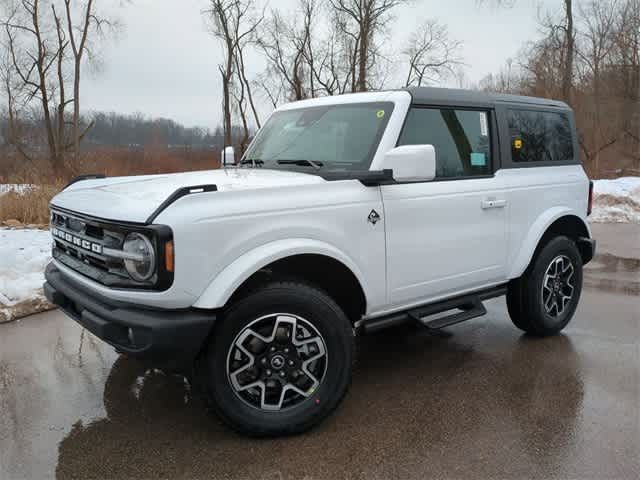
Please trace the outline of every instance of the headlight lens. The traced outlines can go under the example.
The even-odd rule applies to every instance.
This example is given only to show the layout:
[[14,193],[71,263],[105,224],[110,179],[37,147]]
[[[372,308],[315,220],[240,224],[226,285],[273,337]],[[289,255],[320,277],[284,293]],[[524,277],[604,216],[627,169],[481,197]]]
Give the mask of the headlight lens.
[[156,257],[153,245],[147,237],[138,233],[131,233],[126,236],[123,248],[123,251],[131,255],[132,258],[124,260],[124,264],[127,271],[133,280],[142,282],[150,279],[155,272],[156,261]]

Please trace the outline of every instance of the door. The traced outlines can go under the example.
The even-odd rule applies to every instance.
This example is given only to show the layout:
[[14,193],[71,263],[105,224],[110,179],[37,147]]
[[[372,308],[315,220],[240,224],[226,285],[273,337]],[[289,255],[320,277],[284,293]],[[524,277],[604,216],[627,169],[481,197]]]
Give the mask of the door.
[[498,155],[496,146],[497,138],[493,112],[489,110],[428,107],[413,107],[410,111],[398,144],[432,144],[436,149],[436,179],[430,182],[385,185],[381,186],[386,220],[388,301],[391,305],[397,306],[428,301],[499,283],[505,280],[507,199],[506,190],[500,179],[493,175],[494,160]]

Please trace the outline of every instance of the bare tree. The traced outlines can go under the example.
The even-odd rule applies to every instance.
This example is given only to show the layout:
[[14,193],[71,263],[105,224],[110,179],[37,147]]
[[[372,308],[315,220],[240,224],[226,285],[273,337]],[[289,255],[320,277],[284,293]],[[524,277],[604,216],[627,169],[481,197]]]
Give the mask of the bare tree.
[[56,147],[56,155],[61,157],[65,154],[67,147],[67,143],[65,133],[65,109],[69,102],[66,98],[64,67],[66,56],[66,50],[69,44],[60,18],[57,14],[54,3],[51,6],[54,19],[57,42],[58,42],[58,54],[56,60],[56,69],[58,84],[57,83],[59,100],[56,109],[57,138]]
[[592,87],[593,94],[592,99],[593,107],[592,124],[592,140],[590,148],[583,140],[583,149],[587,158],[593,162],[593,168],[596,174],[600,171],[600,155],[602,151],[617,142],[618,133],[615,128],[606,135],[602,127],[602,74],[608,63],[615,46],[614,37],[615,20],[617,9],[617,0],[592,0],[580,8],[581,19],[583,27],[580,33],[581,47],[578,52],[582,65],[587,68],[588,80]]
[[232,19],[231,19],[234,2],[226,0],[211,0],[211,8],[207,11],[213,20],[213,32],[214,36],[220,39],[224,49],[224,63],[218,66],[222,80],[223,97],[222,101],[223,117],[224,145],[231,145],[231,130],[232,126],[231,109],[231,96],[232,80],[234,69],[234,60],[235,46],[232,34],[233,30],[231,25]]
[[[357,42],[351,35],[351,30],[347,27],[344,13],[338,12],[323,0],[299,0],[298,7],[293,15],[285,16],[279,9],[272,10],[270,17],[261,30],[258,43],[267,63],[267,70],[260,78],[260,85],[269,100],[275,107],[282,97],[292,101],[326,95],[333,95],[355,90],[357,60],[355,56]],[[316,27],[321,18],[330,19],[322,29]]]
[[[481,87],[517,93],[563,99],[572,103],[579,132],[579,142],[590,175],[599,176],[625,170],[636,173],[640,167],[640,0],[585,0],[579,3],[574,2],[569,11],[565,2],[564,18],[546,14],[541,23],[541,37],[527,44],[518,56],[524,62],[512,69],[512,65],[496,75],[483,80]],[[567,66],[570,60],[572,64],[569,88],[571,94],[567,95]],[[569,32],[573,32],[573,44],[569,46]],[[568,26],[567,14],[572,17],[572,26]]]
[[[10,64],[12,81],[3,84],[5,91],[8,84],[12,92],[8,95],[9,109],[14,124],[19,125],[17,104],[22,105],[24,111],[37,104],[40,111],[34,116],[40,118],[52,167],[56,174],[64,173],[66,168],[65,153],[72,149],[77,157],[80,142],[87,130],[80,132],[80,113],[81,109],[80,94],[81,68],[87,57],[92,57],[89,47],[95,34],[101,32],[106,25],[113,27],[117,23],[96,14],[93,0],[80,4],[79,0],[57,0],[45,2],[41,0],[6,0],[0,7],[0,22],[2,39]],[[72,121],[67,120],[66,109],[71,103],[75,104]],[[71,71],[73,96],[67,99],[69,71]],[[76,11],[82,11],[82,21],[77,24],[72,20]],[[58,10],[61,5],[64,12],[61,16]],[[71,136],[68,131],[67,125],[71,123]]]
[[20,113],[24,105],[19,104],[20,101],[15,92],[14,78],[15,72],[12,61],[7,49],[0,60],[0,80],[2,83],[2,90],[6,100],[6,131],[4,132],[4,137],[6,144],[10,145],[16,150],[23,160],[30,161],[31,157],[27,153],[21,132]]
[[624,143],[629,155],[635,156],[637,164],[636,170],[640,170],[640,38],[640,0],[625,0],[620,7],[620,14],[616,16],[616,22],[614,40],[614,50],[612,54],[612,64],[619,66],[620,73],[617,80],[620,86],[621,95],[624,101],[621,107],[622,115],[621,119]]
[[[306,32],[310,29],[309,24],[310,20],[305,14],[305,26],[300,32],[296,27],[294,18],[290,23],[278,10],[274,10],[262,29],[258,44],[267,61],[267,77],[271,76],[271,81],[265,82],[262,87],[270,91],[278,90],[278,84],[284,85],[289,100],[293,101],[305,99],[310,95],[307,89],[306,75],[305,71],[306,63],[305,50],[307,46]],[[272,93],[267,94],[273,97]]]
[[562,95],[567,102],[571,103],[571,96],[573,80],[575,49],[575,38],[574,23],[573,4],[572,0],[564,0],[565,16],[565,21],[566,21],[564,29],[565,37],[565,58],[563,66]]
[[[80,109],[81,105],[80,98],[81,71],[83,59],[89,48],[89,41],[92,33],[102,34],[103,29],[116,27],[116,22],[100,16],[96,13],[94,0],[87,0],[79,6],[81,19],[79,23],[74,22],[74,4],[80,3],[70,0],[64,0],[67,28],[66,35],[68,39],[60,39],[71,46],[73,57],[73,101],[74,105],[72,127],[73,149],[74,154],[77,160],[80,148],[80,141],[91,125],[86,128],[84,132],[80,132]],[[58,32],[60,32],[60,23],[55,13],[55,9],[52,4]],[[64,83],[61,77],[60,86]]]
[[[550,22],[549,15],[543,25],[543,29],[548,31],[547,37],[553,37],[555,53],[560,56],[561,88],[560,92],[562,99],[569,103],[572,103],[572,91],[574,75],[575,43],[574,12],[574,4],[573,0],[563,0],[564,16],[562,23]],[[477,0],[477,4],[488,4],[499,7],[512,8],[517,2],[517,0]],[[549,46],[551,42],[546,45]]]
[[64,167],[64,159],[61,153],[64,140],[58,136],[51,110],[54,89],[51,78],[53,65],[63,54],[58,43],[57,47],[51,48],[47,36],[48,27],[42,17],[40,0],[22,0],[18,3],[11,3],[2,24],[4,28],[5,40],[11,62],[12,70],[19,82],[18,86],[13,89],[14,100],[16,95],[23,96],[25,103],[29,103],[33,100],[37,100],[42,109],[43,119],[50,158],[55,172],[61,172]]
[[[225,145],[232,145],[232,113],[234,109],[231,101],[233,96],[234,100],[242,99],[242,103],[248,98],[257,126],[260,122],[252,93],[251,84],[246,77],[244,58],[244,47],[253,41],[253,37],[265,15],[255,16],[255,0],[210,0],[210,6],[205,12],[212,20],[212,34],[221,41],[224,52],[224,62],[218,66],[222,78],[223,94],[223,124]],[[236,104],[236,108],[240,115],[244,126],[245,135],[248,139],[248,123],[246,119],[246,108],[240,104]],[[236,78],[238,85],[234,85],[234,75]],[[233,88],[238,88],[237,93]],[[236,96],[239,91],[240,97]]]
[[329,4],[339,16],[342,33],[353,41],[352,47],[353,68],[352,76],[353,82],[352,91],[368,91],[370,86],[370,73],[377,63],[380,57],[379,47],[376,42],[379,35],[383,30],[390,18],[392,10],[399,5],[407,3],[408,0],[328,0]]
[[404,86],[420,86],[427,82],[439,82],[448,75],[454,75],[454,67],[463,64],[460,56],[461,42],[451,39],[446,26],[440,23],[435,19],[427,19],[410,37],[408,43],[403,52],[408,61],[408,72]]

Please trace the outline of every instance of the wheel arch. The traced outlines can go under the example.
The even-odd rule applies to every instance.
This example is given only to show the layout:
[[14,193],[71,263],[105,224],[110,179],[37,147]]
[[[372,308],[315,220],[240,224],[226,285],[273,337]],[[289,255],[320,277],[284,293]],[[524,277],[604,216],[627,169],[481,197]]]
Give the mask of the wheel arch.
[[332,245],[320,241],[308,239],[288,239],[272,242],[254,249],[244,254],[226,267],[208,285],[195,303],[193,307],[207,309],[217,309],[222,308],[253,285],[260,275],[273,272],[308,281],[326,290],[343,309],[352,320],[366,313],[367,299],[367,287],[363,276],[355,263],[344,253]]
[[[517,278],[521,276],[528,267],[538,251],[552,238],[559,235],[565,235],[576,241],[582,237],[591,238],[591,232],[588,223],[574,211],[568,208],[557,207],[542,214],[531,227],[525,237],[525,242],[521,247],[509,275],[510,279]],[[584,257],[586,252],[581,251],[581,255]]]

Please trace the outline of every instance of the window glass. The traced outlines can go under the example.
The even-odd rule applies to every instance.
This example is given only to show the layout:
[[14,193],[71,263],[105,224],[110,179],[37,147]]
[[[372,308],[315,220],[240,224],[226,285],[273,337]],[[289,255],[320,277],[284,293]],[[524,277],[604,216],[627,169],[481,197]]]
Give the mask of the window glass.
[[421,108],[411,108],[400,138],[399,145],[430,144],[434,146],[436,154],[436,178],[461,177],[490,174],[491,170],[490,118],[488,111],[449,109]]
[[393,103],[387,102],[360,103],[300,108],[275,112],[263,127],[245,155],[245,159],[255,161],[269,168],[295,169],[301,167],[291,162],[308,161],[325,170],[368,170],[372,159],[394,107]]
[[568,115],[564,113],[527,110],[519,110],[511,109],[508,114],[508,119],[511,138],[512,161],[517,162],[552,162],[574,160],[572,131]]

